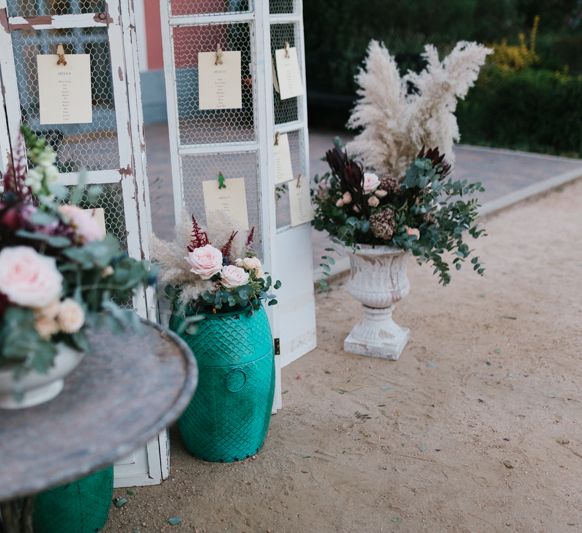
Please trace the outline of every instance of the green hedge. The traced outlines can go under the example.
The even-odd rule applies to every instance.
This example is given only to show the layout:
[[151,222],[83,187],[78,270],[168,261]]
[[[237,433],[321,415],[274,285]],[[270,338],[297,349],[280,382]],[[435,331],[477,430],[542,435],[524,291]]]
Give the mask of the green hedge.
[[530,69],[515,73],[502,72],[492,66],[483,71],[479,81],[459,107],[458,116],[463,143],[488,145],[542,152],[582,157],[582,76],[568,76],[548,71]]

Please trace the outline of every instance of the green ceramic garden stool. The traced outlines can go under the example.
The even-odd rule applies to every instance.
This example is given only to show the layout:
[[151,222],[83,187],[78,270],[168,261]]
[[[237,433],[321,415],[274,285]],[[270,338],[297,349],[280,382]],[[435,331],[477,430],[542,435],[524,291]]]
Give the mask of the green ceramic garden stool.
[[[209,314],[197,324],[196,335],[182,335],[194,354],[199,368],[199,383],[194,397],[178,423],[182,438],[189,452],[200,459],[213,462],[230,462],[242,460],[254,455],[262,448],[268,431],[273,401],[275,379],[273,342],[266,311],[261,307],[258,311]],[[174,315],[170,322],[170,328],[177,331],[184,318]]]
[[35,533],[94,533],[102,529],[107,521],[113,493],[113,466],[79,480],[37,495],[34,502],[33,524]]

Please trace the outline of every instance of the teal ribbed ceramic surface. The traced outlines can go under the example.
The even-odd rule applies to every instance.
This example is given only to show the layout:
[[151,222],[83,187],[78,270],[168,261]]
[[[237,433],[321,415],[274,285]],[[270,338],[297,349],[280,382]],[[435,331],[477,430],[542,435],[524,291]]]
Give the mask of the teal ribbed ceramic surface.
[[[268,431],[273,400],[275,379],[273,342],[266,311],[262,308],[251,315],[246,312],[209,315],[202,321],[197,323],[198,329],[195,335],[182,335],[196,358],[199,369],[198,387],[190,405],[179,420],[180,433],[187,448],[195,457],[214,462],[231,462],[245,459],[256,454],[262,447]],[[172,329],[177,330],[183,319],[174,315],[169,323]]]
[[95,533],[104,527],[107,521],[113,493],[113,466],[74,482],[48,491],[35,496],[33,521],[35,533]]

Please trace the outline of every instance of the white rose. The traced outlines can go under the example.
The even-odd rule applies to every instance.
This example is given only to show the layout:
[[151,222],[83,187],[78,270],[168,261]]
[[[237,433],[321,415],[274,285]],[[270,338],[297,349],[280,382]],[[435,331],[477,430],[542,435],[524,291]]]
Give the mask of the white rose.
[[85,210],[76,206],[68,205],[59,206],[59,212],[67,223],[69,223],[75,230],[79,237],[85,242],[90,242],[102,240],[105,238],[105,233],[104,229],[99,223],[95,217],[91,214],[90,210]]
[[247,257],[243,259],[239,259],[235,262],[236,266],[240,267],[247,271],[254,271],[262,269],[262,265],[260,261],[257,257]]
[[35,328],[38,334],[44,339],[48,340],[55,334],[59,333],[60,329],[58,322],[53,318],[48,317],[43,315],[38,317],[35,321]]
[[32,248],[24,246],[4,248],[0,253],[0,291],[13,303],[24,307],[41,308],[60,298],[62,287],[62,276],[58,270],[54,258],[42,256]]
[[191,265],[191,272],[199,276],[204,280],[208,280],[221,271],[223,266],[223,256],[220,250],[217,249],[209,244],[199,248],[189,253],[185,259]]
[[74,300],[69,298],[63,301],[60,305],[58,317],[58,323],[60,328],[63,332],[71,334],[75,333],[81,329],[84,323],[85,318],[83,308]]
[[378,187],[380,183],[380,179],[376,174],[370,173],[364,173],[364,192],[367,194],[373,193]]
[[226,288],[235,288],[247,284],[249,280],[249,274],[242,268],[232,265],[230,265],[223,268],[221,272],[221,284]]

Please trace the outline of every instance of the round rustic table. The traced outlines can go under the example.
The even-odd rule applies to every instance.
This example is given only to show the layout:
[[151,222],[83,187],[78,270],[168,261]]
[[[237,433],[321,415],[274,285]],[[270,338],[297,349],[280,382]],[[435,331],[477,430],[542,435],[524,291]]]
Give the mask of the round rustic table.
[[0,499],[3,519],[0,528],[5,533],[32,533],[33,494],[76,480],[110,465],[143,445],[177,419],[189,402],[195,390],[198,374],[195,360],[186,344],[174,334],[152,323],[144,321],[141,328],[118,335],[103,331],[90,335],[92,351],[66,380],[62,394],[46,404],[14,411],[0,410]]

